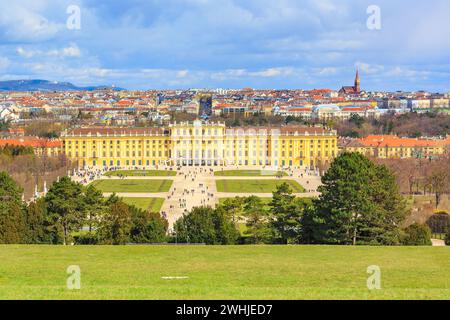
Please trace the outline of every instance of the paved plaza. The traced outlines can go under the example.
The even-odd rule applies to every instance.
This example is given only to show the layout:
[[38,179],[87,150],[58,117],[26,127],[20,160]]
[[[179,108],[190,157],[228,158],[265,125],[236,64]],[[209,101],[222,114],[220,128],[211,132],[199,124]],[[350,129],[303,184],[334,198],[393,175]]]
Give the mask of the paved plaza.
[[[97,180],[156,180],[160,181],[161,179],[173,181],[171,188],[168,192],[115,192],[119,197],[130,198],[165,198],[161,211],[168,219],[170,226],[173,226],[174,222],[182,216],[184,212],[188,211],[195,207],[207,205],[214,207],[218,203],[221,198],[256,196],[266,198],[272,197],[272,193],[241,193],[217,192],[216,185],[216,180],[294,180],[307,190],[303,193],[296,193],[296,197],[316,197],[320,194],[316,191],[320,183],[320,177],[318,173],[304,168],[290,168],[281,170],[288,174],[280,178],[273,176],[215,176],[213,172],[225,170],[255,170],[255,167],[233,166],[227,167],[182,167],[178,168],[160,167],[156,169],[163,170],[169,170],[176,171],[176,175],[163,177],[159,176],[105,176],[106,172],[99,170],[89,170],[77,172],[72,178],[86,185]],[[273,170],[273,168],[256,168],[262,170]],[[104,196],[109,196],[113,193],[107,192]]]

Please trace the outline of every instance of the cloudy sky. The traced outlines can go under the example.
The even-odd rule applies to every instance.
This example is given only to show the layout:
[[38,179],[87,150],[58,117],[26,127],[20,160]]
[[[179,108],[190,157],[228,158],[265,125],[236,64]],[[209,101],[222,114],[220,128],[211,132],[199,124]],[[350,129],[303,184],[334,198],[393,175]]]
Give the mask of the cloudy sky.
[[[21,79],[43,79],[72,82],[78,85],[114,85],[131,89],[168,88],[239,88],[243,87],[266,88],[335,88],[352,84],[356,67],[360,68],[363,89],[372,90],[422,90],[450,92],[450,0],[412,0],[408,1],[374,0],[109,0],[0,0],[0,80]],[[377,5],[381,10],[381,30],[372,30],[367,27],[367,7]],[[67,28],[67,20],[72,16],[66,12],[71,4],[80,7],[80,29]]]

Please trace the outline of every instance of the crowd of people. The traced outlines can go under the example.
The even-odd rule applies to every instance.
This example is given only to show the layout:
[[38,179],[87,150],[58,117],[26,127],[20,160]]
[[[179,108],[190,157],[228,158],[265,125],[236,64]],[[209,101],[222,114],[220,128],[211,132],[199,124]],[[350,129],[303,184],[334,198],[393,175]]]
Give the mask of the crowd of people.
[[101,178],[108,170],[90,167],[86,167],[86,168],[76,170],[74,169],[72,174],[70,176],[76,181],[81,183],[82,184],[88,184],[93,181]]

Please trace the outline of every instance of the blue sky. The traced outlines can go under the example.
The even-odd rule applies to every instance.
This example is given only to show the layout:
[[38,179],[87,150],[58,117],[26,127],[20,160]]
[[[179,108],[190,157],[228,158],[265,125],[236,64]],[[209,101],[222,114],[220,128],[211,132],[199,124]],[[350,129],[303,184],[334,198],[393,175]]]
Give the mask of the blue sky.
[[[360,69],[363,89],[372,90],[428,90],[434,92],[450,92],[450,0],[421,1],[363,0],[102,0],[0,0],[0,80],[40,78],[57,81],[69,81],[79,85],[115,85],[131,89],[204,88],[333,88],[352,84],[356,67]],[[381,30],[368,30],[366,23],[368,6],[374,4],[381,8]],[[69,16],[66,11],[69,5],[78,5],[81,11],[81,30],[69,30],[65,24]]]

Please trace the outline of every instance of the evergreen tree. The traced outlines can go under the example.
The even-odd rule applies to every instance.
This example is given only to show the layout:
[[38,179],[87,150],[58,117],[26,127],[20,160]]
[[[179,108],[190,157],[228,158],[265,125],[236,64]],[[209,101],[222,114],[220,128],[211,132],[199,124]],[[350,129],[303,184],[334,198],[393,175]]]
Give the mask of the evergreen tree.
[[125,244],[130,241],[131,230],[133,225],[131,211],[129,206],[121,201],[119,201],[110,205],[108,213],[103,216],[99,225],[98,234],[99,241],[103,244],[116,245],[121,245]]
[[293,195],[293,191],[287,183],[279,185],[273,195],[272,201],[270,205],[271,220],[270,224],[275,234],[283,244],[288,244],[290,240],[297,240],[300,233],[301,225],[300,226],[301,212],[295,201],[295,195]]
[[315,202],[314,219],[314,241],[319,243],[338,244],[354,244],[360,243],[371,244],[399,244],[401,233],[399,226],[405,216],[405,204],[400,194],[394,177],[385,166],[378,166],[359,153],[344,153],[335,159],[330,168],[322,179],[322,186],[318,188],[322,195]]
[[134,207],[131,207],[132,217],[131,240],[134,243],[162,243],[167,241],[168,221],[162,217],[159,213],[154,213],[148,212],[138,209]]
[[239,236],[239,233],[236,227],[236,223],[234,221],[230,220],[227,212],[224,208],[220,206],[213,211],[212,219],[216,234],[217,244],[228,245],[236,244],[236,242]]
[[6,172],[0,172],[0,243],[9,244],[14,244],[23,243],[26,239],[25,232],[24,209],[21,197],[23,190]]
[[432,245],[431,236],[431,232],[430,228],[426,225],[421,225],[416,223],[406,228],[405,231],[406,234],[404,240],[403,239],[403,244],[409,246],[430,246]]
[[26,235],[26,243],[30,244],[53,243],[53,238],[51,234],[47,228],[47,210],[45,200],[44,198],[40,198],[34,202],[31,202],[26,209],[25,213]]
[[106,210],[105,201],[102,192],[94,187],[93,185],[89,185],[86,189],[84,199],[87,222],[89,229],[90,233],[93,227],[98,223],[98,217]]
[[245,198],[237,197],[234,198],[229,198],[225,199],[225,200],[221,206],[224,208],[227,213],[227,214],[232,220],[235,224],[238,220],[240,216],[241,217],[243,213],[244,207],[243,209]]
[[244,233],[252,237],[254,243],[258,244],[263,243],[270,237],[270,231],[268,227],[268,213],[264,206],[264,204],[260,198],[255,196],[250,197],[245,199],[244,204],[244,214],[246,218],[246,223],[247,229]]
[[186,243],[204,243],[210,245],[225,244],[234,244],[238,237],[238,232],[233,222],[226,211],[223,206],[220,206],[215,210],[210,207],[198,207],[194,208],[186,215],[177,220],[174,226],[178,241]]
[[217,242],[216,235],[213,222],[211,217],[214,211],[211,207],[197,207],[192,209],[189,213],[177,220],[174,226],[175,231],[179,242],[190,243],[197,243],[216,244]]
[[104,204],[108,207],[121,201],[121,199],[114,193],[110,195],[106,200]]
[[85,214],[83,188],[81,184],[74,182],[68,177],[62,177],[59,181],[54,183],[49,190],[45,198],[47,205],[48,214],[55,231],[58,230],[62,230],[63,245],[67,244],[72,237],[71,234],[72,232],[80,229],[85,218]]

